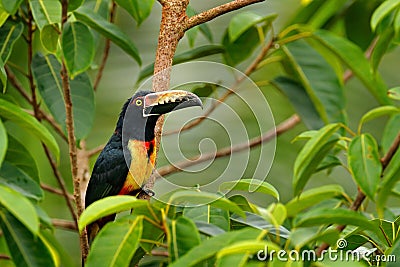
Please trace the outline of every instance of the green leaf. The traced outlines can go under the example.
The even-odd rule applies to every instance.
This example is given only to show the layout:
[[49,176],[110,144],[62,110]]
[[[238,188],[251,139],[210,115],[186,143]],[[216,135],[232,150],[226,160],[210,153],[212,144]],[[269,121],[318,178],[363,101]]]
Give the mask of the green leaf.
[[226,31],[221,44],[225,47],[224,59],[227,64],[231,66],[234,66],[245,60],[251,56],[253,52],[260,42],[259,37],[259,33],[256,27],[252,26],[238,38],[234,42],[230,42],[229,37],[228,31]]
[[373,109],[367,112],[361,119],[358,126],[358,132],[360,135],[363,124],[369,121],[385,115],[392,115],[400,112],[400,109],[393,106],[382,106]]
[[302,84],[290,78],[282,76],[280,76],[274,79],[273,84],[285,93],[291,103],[296,111],[300,116],[302,120],[308,129],[319,129],[324,126],[324,122],[321,118],[313,103]]
[[232,212],[234,212],[241,216],[244,216],[244,212],[234,203],[220,195],[204,192],[186,190],[184,191],[179,191],[175,193],[169,198],[168,203],[178,205],[189,206],[190,207],[201,205],[208,204],[215,207]]
[[90,205],[82,214],[78,222],[79,230],[82,231],[85,226],[101,218],[111,214],[118,213],[123,211],[132,209],[138,207],[147,206],[149,205],[148,201],[144,200],[140,200],[132,196],[111,196],[99,200]]
[[197,229],[195,224],[188,218],[182,216],[175,220],[167,221],[168,228],[166,233],[167,237],[169,256],[170,261],[172,262],[186,254],[190,249],[200,244],[200,236]]
[[101,34],[105,37],[109,39],[117,45],[134,59],[140,66],[141,62],[139,53],[136,47],[129,37],[124,33],[115,25],[109,22],[100,15],[96,13],[92,10],[84,6],[82,6],[77,10],[73,13],[77,20],[81,21]]
[[238,181],[225,182],[223,183],[219,186],[219,191],[231,191],[233,190],[249,192],[253,193],[256,192],[270,195],[279,200],[279,194],[275,187],[268,183],[257,179],[242,179]]
[[196,224],[196,226],[198,222],[203,222],[217,226],[220,229],[224,231],[229,231],[230,227],[229,214],[230,213],[225,210],[213,207],[209,205],[203,205],[205,206],[193,207],[195,208],[187,207],[183,208],[183,215],[188,218],[192,219]]
[[24,172],[18,168],[12,163],[5,161],[2,165],[0,169],[0,183],[9,187],[29,198],[33,200],[38,201],[42,199],[44,195],[43,191],[40,187],[38,183],[32,179]]
[[[201,24],[192,28],[185,32],[185,36],[187,36],[189,43],[190,47],[193,47],[194,45],[195,39],[199,31],[211,42],[213,42],[213,38],[212,33],[210,29],[207,24],[208,23],[204,23],[202,24]],[[189,4],[187,7],[186,13],[189,18],[195,15],[197,15],[197,13]]]
[[310,246],[312,244],[317,241],[322,241],[331,245],[331,246],[335,246],[340,236],[337,229],[328,229],[324,231],[317,231],[313,228],[298,228],[293,231],[290,235],[291,244],[294,244],[296,250],[300,251],[304,247]]
[[375,31],[379,23],[395,9],[400,5],[400,2],[397,0],[386,0],[388,1],[384,1],[375,11],[372,16],[371,21],[371,27],[373,31]]
[[68,12],[71,12],[77,9],[78,8],[83,4],[84,0],[69,0],[68,3]]
[[216,236],[224,233],[227,231],[225,231],[219,227],[214,224],[207,223],[202,221],[195,221],[195,224],[199,232],[205,235],[210,236]]
[[240,36],[252,27],[255,26],[259,23],[264,22],[266,21],[270,23],[277,18],[278,14],[270,14],[264,17],[258,15],[252,12],[246,11],[245,12],[241,12],[234,16],[231,20],[228,27],[229,41],[232,43],[236,41]]
[[331,155],[327,155],[322,161],[318,167],[317,166],[316,172],[319,172],[323,170],[328,169],[328,173],[332,167],[343,165],[342,164],[342,163],[338,157]]
[[[32,64],[32,69],[33,75],[36,81],[38,90],[47,106],[57,122],[61,124],[65,132],[66,130],[65,120],[66,115],[61,77],[60,72],[61,66],[54,55],[50,55],[44,56],[40,54],[36,54],[33,59]],[[75,135],[78,140],[82,139],[88,135],[92,127],[94,119],[95,108],[93,88],[92,87],[89,76],[85,73],[81,73],[72,80],[70,80],[70,86],[73,109]]]
[[6,12],[12,15],[14,15],[20,6],[22,2],[22,0],[2,0],[1,3],[3,7]]
[[246,211],[256,213],[258,212],[256,206],[250,203],[249,202],[244,196],[240,195],[233,195],[227,198],[236,204],[244,211]]
[[46,49],[49,53],[56,54],[57,50],[58,43],[59,37],[58,26],[54,25],[45,25],[43,29],[40,32],[40,38],[42,46]]
[[13,262],[17,266],[30,266],[35,267],[44,266],[49,267],[56,266],[55,260],[52,254],[49,250],[50,249],[49,244],[46,244],[41,235],[35,235],[23,224],[19,221],[11,214],[0,210],[0,225],[8,246]]
[[125,9],[136,21],[139,26],[150,14],[154,4],[154,0],[116,0],[116,3]]
[[383,57],[387,51],[395,35],[394,30],[391,28],[387,28],[379,37],[374,49],[373,49],[371,57],[371,63],[372,69],[374,73],[376,72],[381,61]]
[[369,230],[373,230],[374,228],[373,224],[366,218],[362,215],[354,211],[342,208],[338,208],[336,209],[315,209],[301,215],[295,218],[294,223],[294,227],[300,227],[321,226],[321,224],[325,224],[330,225],[330,224],[349,225],[357,226],[363,229]]
[[311,14],[308,24],[309,25],[314,28],[319,28],[323,27],[325,23],[326,23],[333,17],[338,13],[341,12],[343,5],[347,3],[347,0],[329,0],[327,1],[323,1],[323,2],[322,6],[318,9],[318,11],[313,14]]
[[344,189],[339,185],[327,185],[311,189],[304,192],[298,197],[292,199],[286,204],[286,208],[288,217],[292,217],[297,215],[303,210],[308,208],[318,203],[328,199],[340,197],[344,196]]
[[0,3],[0,27],[5,23],[10,14],[6,11],[5,10],[3,7],[1,1]]
[[43,29],[45,25],[57,24],[61,23],[61,4],[59,1],[51,0],[30,0],[29,2],[33,17],[36,23],[40,30],[42,30]]
[[389,97],[395,100],[400,100],[400,87],[396,87],[394,88],[393,88],[388,91]]
[[340,124],[330,124],[320,129],[308,142],[307,142],[298,155],[295,161],[294,166],[294,179],[293,177],[294,194],[297,195],[300,193],[311,176],[315,171],[322,160],[338,141],[339,137],[335,132],[340,128]]
[[34,207],[31,202],[19,193],[5,186],[0,185],[0,202],[1,206],[8,210],[8,211],[30,231],[35,235],[39,233],[39,219],[37,215]]
[[16,139],[9,135],[8,138],[8,147],[6,155],[4,160],[11,163],[14,166],[21,170],[25,173],[36,182],[40,183],[38,170],[35,159],[33,157],[30,151],[27,150],[23,144],[16,140]]
[[[203,57],[211,55],[223,53],[225,50],[223,46],[219,45],[204,45],[190,50],[174,56],[173,60],[173,64],[177,64],[197,59]],[[139,82],[145,78],[153,74],[154,68],[154,63],[150,65],[149,65],[142,69],[140,73],[139,72],[138,82]]]
[[231,220],[242,224],[248,226],[258,229],[263,230],[267,230],[269,234],[270,233],[283,238],[288,238],[290,234],[290,233],[285,227],[281,226],[277,226],[272,224],[264,218],[262,216],[249,212],[245,212],[246,216],[246,218],[242,218],[237,215],[233,214],[231,217]]
[[9,21],[3,25],[0,29],[0,56],[3,63],[7,62],[9,57],[11,54],[13,47],[15,43],[21,36],[23,32],[24,28],[24,27],[23,23],[19,22],[20,23],[16,23]]
[[0,168],[1,166],[6,154],[8,146],[8,139],[6,130],[2,122],[1,117],[0,120]]
[[68,72],[73,80],[76,75],[85,71],[89,68],[92,63],[95,54],[93,37],[88,27],[84,24],[78,21],[65,24],[63,31],[62,36],[62,49]]
[[376,202],[378,213],[381,217],[383,217],[384,209],[385,209],[387,200],[389,197],[393,188],[394,188],[396,183],[400,180],[400,149],[398,149],[392,158],[389,164],[386,168],[382,179],[381,186],[378,193],[377,197]]
[[6,92],[7,84],[7,76],[4,66],[4,64],[1,58],[0,59],[0,82],[1,80],[0,86],[0,90],[4,93]]
[[201,263],[213,257],[220,250],[229,245],[240,241],[249,240],[253,240],[257,238],[262,232],[259,230],[248,228],[244,228],[246,229],[236,231],[228,232],[205,240],[199,245],[193,248],[187,253],[183,256],[179,258],[174,262],[169,265],[169,267],[184,267],[193,266],[197,264]]
[[354,178],[358,185],[361,189],[369,198],[373,200],[378,187],[382,170],[382,166],[380,160],[377,144],[375,140],[371,135],[367,134],[363,134],[354,138],[349,145],[348,154],[348,164],[351,172]]
[[323,30],[318,30],[313,33],[312,38],[316,40],[326,47],[332,53],[346,64],[349,69],[361,80],[364,85],[378,101],[380,104],[389,105],[391,102],[387,95],[387,89],[382,79],[377,72],[373,75],[371,66],[369,62],[365,57],[362,50],[357,46],[344,38]]
[[0,99],[0,111],[1,117],[8,119],[16,123],[23,128],[24,128],[31,134],[35,136],[40,139],[43,143],[47,145],[48,147],[53,153],[57,159],[57,162],[59,159],[60,151],[57,143],[53,136],[43,125],[38,122],[35,118],[24,111],[18,106],[7,101],[3,99]]
[[384,129],[381,141],[382,150],[384,154],[386,154],[393,143],[396,137],[400,131],[400,114],[398,114],[391,116],[391,117],[388,121]]
[[129,263],[139,245],[139,242],[143,231],[142,222],[143,218],[138,216],[135,220],[129,221],[120,221],[109,223],[102,229],[96,237],[93,243],[85,265],[86,266],[108,266],[112,267],[117,266],[129,266]]

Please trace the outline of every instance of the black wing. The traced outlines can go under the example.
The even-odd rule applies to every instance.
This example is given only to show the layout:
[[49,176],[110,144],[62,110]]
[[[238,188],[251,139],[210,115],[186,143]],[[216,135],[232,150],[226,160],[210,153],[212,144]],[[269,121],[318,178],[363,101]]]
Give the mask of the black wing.
[[85,196],[85,205],[86,207],[97,200],[109,196],[118,194],[122,188],[129,170],[124,155],[121,137],[115,133],[110,139],[96,161],[92,173]]

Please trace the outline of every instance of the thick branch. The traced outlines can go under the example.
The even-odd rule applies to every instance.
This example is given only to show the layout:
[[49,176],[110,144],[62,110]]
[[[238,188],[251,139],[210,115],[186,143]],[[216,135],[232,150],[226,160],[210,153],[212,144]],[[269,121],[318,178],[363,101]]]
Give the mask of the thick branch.
[[196,15],[188,19],[187,24],[186,22],[185,30],[187,30],[198,25],[209,21],[215,18],[224,14],[244,7],[252,4],[265,1],[266,0],[236,0],[231,2],[230,2],[211,9]]
[[270,130],[265,133],[246,142],[241,143],[236,145],[223,148],[219,150],[215,153],[206,153],[198,157],[193,158],[190,160],[181,162],[174,165],[170,165],[163,167],[159,168],[157,171],[160,176],[165,176],[177,172],[182,171],[182,169],[213,159],[230,155],[262,144],[262,143],[270,141],[273,138],[280,135],[285,132],[291,129],[295,126],[300,122],[300,118],[297,114],[291,115],[291,117],[280,124],[275,128]]

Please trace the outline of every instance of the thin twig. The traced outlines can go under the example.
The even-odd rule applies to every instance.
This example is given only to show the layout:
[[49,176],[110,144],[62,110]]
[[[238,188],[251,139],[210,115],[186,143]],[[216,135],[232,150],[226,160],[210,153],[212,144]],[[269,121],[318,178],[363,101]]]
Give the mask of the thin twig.
[[[111,40],[107,38],[105,41],[105,44],[103,52],[102,60],[94,82],[93,90],[96,91],[97,89],[103,74],[104,69],[108,58],[111,45]],[[114,21],[115,14],[116,10],[116,2],[112,0],[112,4],[110,10],[110,22],[113,23]]]
[[61,219],[52,219],[52,225],[58,228],[64,228],[62,229],[77,231],[78,228],[77,227],[76,223],[74,221],[70,221]]
[[105,146],[104,144],[102,145],[101,145],[88,151],[87,152],[87,156],[90,157],[91,157],[102,151]]
[[187,30],[198,25],[209,21],[215,18],[224,14],[244,7],[252,4],[265,1],[266,0],[236,0],[216,7],[198,14],[189,18],[185,26],[185,30]]
[[235,92],[238,85],[245,80],[245,78],[251,75],[257,68],[257,67],[266,55],[273,45],[274,43],[273,35],[272,34],[270,41],[262,47],[260,52],[254,60],[253,60],[245,71],[243,76],[241,76],[229,90],[208,108],[206,112],[200,117],[187,124],[182,128],[162,133],[164,137],[165,136],[179,133],[183,131],[188,130],[200,124],[222,103],[233,93]]
[[[43,189],[51,193],[63,196],[65,195],[63,191],[61,189],[55,188],[49,185],[42,183],[40,185],[42,189]],[[69,199],[73,201],[74,199],[73,195],[72,195],[68,193],[67,194]]]
[[198,157],[195,157],[190,160],[185,161],[172,165],[165,166],[158,169],[157,172],[160,176],[165,176],[177,172],[182,171],[182,169],[201,163],[208,160],[226,156],[242,151],[246,149],[252,148],[261,144],[269,141],[273,138],[280,135],[285,132],[291,129],[299,123],[301,119],[296,113],[288,119],[279,124],[276,128],[274,128],[259,136],[245,142],[231,146],[222,148],[215,153],[214,152],[206,153]]
[[27,24],[28,32],[27,37],[28,57],[27,62],[28,76],[29,86],[31,90],[31,103],[34,111],[35,117],[38,117],[39,113],[38,111],[39,107],[37,102],[36,89],[34,82],[31,66],[32,65],[33,51],[33,43],[32,45],[34,29],[32,23],[33,19],[32,12],[29,8],[28,10],[28,19]]
[[4,254],[0,254],[0,260],[9,260],[12,258],[9,256]]
[[162,251],[156,250],[152,250],[151,253],[152,256],[156,256],[169,257],[169,255],[168,251]]

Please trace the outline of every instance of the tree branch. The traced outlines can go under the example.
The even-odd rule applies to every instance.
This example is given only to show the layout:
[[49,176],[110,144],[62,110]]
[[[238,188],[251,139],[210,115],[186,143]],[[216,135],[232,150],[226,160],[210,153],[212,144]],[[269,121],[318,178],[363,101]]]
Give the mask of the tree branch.
[[219,6],[198,14],[189,18],[185,26],[185,31],[198,25],[209,21],[215,18],[224,14],[244,7],[252,4],[265,1],[266,0],[236,0]]
[[0,260],[9,260],[12,258],[9,256],[4,254],[0,254]]
[[[111,45],[111,40],[107,38],[105,41],[105,45],[104,47],[102,59],[101,64],[97,73],[94,84],[93,89],[95,92],[97,89],[99,84],[102,77],[105,66],[108,58]],[[115,14],[116,10],[116,5],[115,1],[112,1],[112,4],[110,10],[110,22],[113,23],[114,21]]]
[[91,150],[87,151],[87,156],[90,157],[91,157],[102,151],[105,146],[104,144],[102,145],[97,146],[99,147],[94,148]]
[[291,129],[295,126],[301,121],[300,117],[296,113],[288,119],[279,124],[276,128],[272,129],[261,135],[245,142],[231,146],[222,148],[215,153],[206,153],[198,157],[195,157],[190,160],[181,162],[174,165],[170,165],[159,168],[157,172],[160,176],[164,176],[181,171],[185,168],[191,166],[196,165],[205,161],[231,155],[231,154],[239,152],[249,148],[252,148],[261,144],[269,141],[273,138],[280,135],[285,132]]
[[54,227],[61,228],[68,230],[70,230],[77,231],[78,229],[76,223],[74,221],[70,221],[61,219],[52,219],[52,223]]
[[[63,196],[65,196],[64,192],[61,190],[57,188],[55,188],[49,185],[42,183],[40,185],[42,189],[43,189],[51,193]],[[74,199],[73,195],[72,195],[68,193],[67,194],[68,198],[73,201]]]

